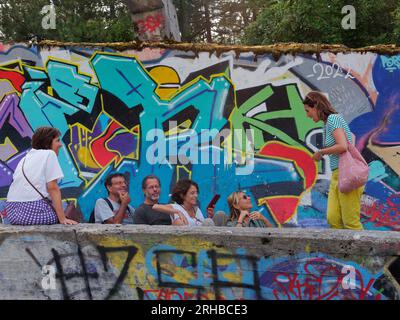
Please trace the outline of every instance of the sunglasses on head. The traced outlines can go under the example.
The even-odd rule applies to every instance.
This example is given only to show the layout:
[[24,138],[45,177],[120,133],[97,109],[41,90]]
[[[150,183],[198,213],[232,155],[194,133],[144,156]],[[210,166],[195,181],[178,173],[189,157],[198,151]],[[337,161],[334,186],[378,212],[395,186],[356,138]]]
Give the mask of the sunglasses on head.
[[303,100],[303,104],[305,104],[311,107],[314,107],[315,103],[315,102],[308,97],[307,97]]

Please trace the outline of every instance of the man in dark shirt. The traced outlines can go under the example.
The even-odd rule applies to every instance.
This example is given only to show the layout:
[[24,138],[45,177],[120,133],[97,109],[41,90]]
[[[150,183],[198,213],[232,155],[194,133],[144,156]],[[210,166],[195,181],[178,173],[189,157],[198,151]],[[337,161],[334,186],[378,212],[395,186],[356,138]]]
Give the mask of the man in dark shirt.
[[[161,189],[160,181],[157,176],[153,175],[147,175],[143,180],[142,185],[142,189],[144,193],[145,197],[145,201],[135,210],[134,219],[134,224],[161,225],[171,225],[172,223],[171,215],[177,214],[176,210],[170,209],[168,205],[158,205]],[[155,208],[163,211],[156,211]]]

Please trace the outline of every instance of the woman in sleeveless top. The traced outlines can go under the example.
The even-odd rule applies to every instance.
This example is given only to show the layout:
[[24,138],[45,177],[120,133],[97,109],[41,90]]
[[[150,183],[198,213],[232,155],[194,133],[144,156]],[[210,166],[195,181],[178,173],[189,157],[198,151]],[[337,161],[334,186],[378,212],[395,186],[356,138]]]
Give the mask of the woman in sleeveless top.
[[339,229],[345,229],[362,230],[363,227],[360,221],[361,196],[365,187],[362,187],[347,193],[340,192],[338,184],[339,171],[339,155],[347,150],[347,140],[354,144],[352,135],[348,125],[341,115],[337,113],[327,98],[322,93],[313,91],[308,93],[303,102],[305,111],[308,117],[312,119],[314,122],[323,121],[324,125],[323,143],[324,147],[313,154],[314,161],[320,161],[324,155],[328,155],[329,157],[332,174],[328,197],[327,216],[327,222],[332,228]]
[[261,212],[255,211],[251,212],[252,205],[250,197],[242,191],[237,191],[230,194],[228,198],[228,204],[230,211],[230,216],[228,221],[227,226],[236,227],[260,227],[258,228],[273,227],[269,220],[260,213]]

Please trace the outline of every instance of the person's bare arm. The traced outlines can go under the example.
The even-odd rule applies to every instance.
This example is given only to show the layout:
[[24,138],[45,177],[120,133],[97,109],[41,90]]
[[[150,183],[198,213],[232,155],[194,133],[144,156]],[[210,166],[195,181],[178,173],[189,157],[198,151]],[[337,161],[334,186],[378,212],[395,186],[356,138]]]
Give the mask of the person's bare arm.
[[170,204],[154,204],[152,207],[152,209],[160,212],[168,214],[173,217],[175,214],[179,216],[180,220],[182,220],[183,224],[188,224],[188,222],[186,218],[180,211],[176,209]]
[[244,219],[248,216],[249,216],[249,212],[245,210],[242,210],[240,214],[238,219],[236,227],[243,227],[242,222],[243,224]]
[[317,161],[321,160],[321,159],[323,155],[336,154],[340,154],[348,150],[348,145],[346,135],[343,129],[342,128],[338,128],[333,131],[333,136],[335,140],[336,144],[331,147],[323,148],[318,151],[313,155],[313,159]]
[[153,206],[152,204],[152,209],[157,211],[171,215],[177,214],[176,213],[177,210],[170,204],[154,204]]
[[108,219],[103,223],[107,224],[121,224],[122,220],[123,221],[128,205],[131,200],[129,194],[126,192],[120,194],[121,204],[116,214],[112,218]]
[[346,135],[343,129],[342,128],[338,128],[333,131],[333,136],[336,142],[334,146],[322,149],[319,151],[322,151],[322,154],[340,154],[346,151],[348,147]]
[[255,211],[250,214],[250,218],[256,220],[262,220],[267,227],[273,227],[269,220],[263,215],[258,211]]
[[261,214],[260,218],[264,223],[266,226],[272,228],[273,226],[271,222],[263,215]]
[[214,216],[214,206],[212,207],[207,208],[207,214],[208,218],[211,218],[211,220]]
[[52,200],[52,204],[54,208],[58,218],[60,224],[64,224],[69,225],[77,224],[77,222],[66,218],[62,207],[62,203],[61,192],[56,180],[51,180],[53,181],[48,182],[46,186],[47,186],[47,190]]

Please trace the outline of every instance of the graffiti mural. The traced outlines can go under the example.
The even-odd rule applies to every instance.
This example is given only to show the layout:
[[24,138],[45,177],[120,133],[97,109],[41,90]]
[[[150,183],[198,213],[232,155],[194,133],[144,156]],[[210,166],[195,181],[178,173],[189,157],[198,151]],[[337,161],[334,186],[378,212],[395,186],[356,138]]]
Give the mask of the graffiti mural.
[[4,201],[17,164],[30,148],[30,139],[35,129],[43,125],[56,127],[61,131],[63,147],[58,158],[65,174],[60,184],[64,198],[77,200],[87,220],[97,199],[105,196],[104,179],[112,171],[124,173],[128,179],[134,208],[144,201],[140,189],[142,178],[151,173],[160,177],[163,186],[161,200],[168,203],[170,190],[178,179],[189,177],[200,184],[200,206],[206,206],[215,193],[222,194],[215,210],[229,211],[225,200],[231,192],[242,189],[251,195],[253,206],[278,226],[327,228],[326,211],[328,188],[331,174],[327,157],[317,166],[310,157],[322,144],[322,123],[315,123],[305,115],[301,99],[311,90],[320,90],[327,93],[335,108],[344,115],[356,137],[357,146],[369,163],[370,175],[362,201],[362,221],[366,229],[399,230],[400,154],[400,132],[397,128],[400,120],[400,102],[398,57],[387,57],[374,54],[321,54],[318,58],[314,55],[282,56],[277,60],[267,53],[254,59],[253,54],[227,52],[218,56],[205,52],[197,53],[155,48],[138,51],[97,51],[75,47],[43,49],[21,45],[2,45],[0,55],[0,198]]
[[[79,231],[78,241],[73,231],[27,231],[20,229],[21,233],[9,234],[3,233],[0,262],[6,267],[1,273],[0,294],[1,298],[69,300],[83,299],[88,300],[128,299],[143,300],[352,300],[398,300],[400,292],[399,274],[400,257],[390,255],[369,256],[346,254],[345,248],[333,255],[322,252],[314,253],[309,251],[309,245],[294,251],[283,238],[275,235],[275,245],[261,243],[260,239],[247,235],[250,244],[232,248],[231,242],[236,236],[231,234],[231,240],[221,243],[217,235],[202,237],[188,235],[176,236],[174,230],[163,235],[128,231],[121,236],[117,236],[108,230],[94,230]],[[377,242],[371,250],[381,250]],[[331,243],[341,243],[340,239],[335,238]],[[259,233],[259,237],[265,239],[265,234]],[[305,243],[300,235],[298,242]],[[277,252],[277,247],[284,248],[281,252]],[[247,236],[239,235],[236,240]],[[316,238],[311,246],[318,243]]]

